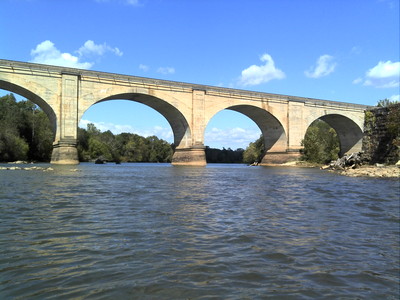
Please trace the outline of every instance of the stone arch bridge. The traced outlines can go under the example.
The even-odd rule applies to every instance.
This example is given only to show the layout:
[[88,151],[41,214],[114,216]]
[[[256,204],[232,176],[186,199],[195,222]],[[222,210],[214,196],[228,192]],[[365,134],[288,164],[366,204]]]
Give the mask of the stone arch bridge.
[[335,129],[340,141],[341,153],[361,151],[365,105],[354,104],[241,90],[138,77],[70,68],[4,60],[0,60],[0,89],[11,91],[25,97],[41,107],[48,116],[53,127],[54,135],[53,151],[51,162],[57,164],[78,164],[78,158],[76,146],[78,124],[85,111],[96,103],[118,99],[124,99],[142,103],[156,110],[166,118],[172,129],[176,148],[172,163],[176,165],[205,165],[204,135],[206,126],[213,116],[222,110],[227,109],[242,113],[254,121],[262,132],[267,150],[262,162],[263,164],[284,162],[298,157],[301,143],[310,124],[317,119],[322,119]]

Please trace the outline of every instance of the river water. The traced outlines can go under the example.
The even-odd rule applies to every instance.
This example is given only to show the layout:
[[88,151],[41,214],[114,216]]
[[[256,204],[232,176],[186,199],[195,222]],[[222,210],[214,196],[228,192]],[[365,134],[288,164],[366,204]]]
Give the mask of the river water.
[[251,167],[240,165],[209,165],[205,168],[175,167],[168,164],[140,164],[104,165],[82,164],[77,166],[53,166],[53,171],[0,170],[0,299],[358,299],[398,299],[399,291],[400,220],[399,181],[392,179],[351,178],[311,168]]

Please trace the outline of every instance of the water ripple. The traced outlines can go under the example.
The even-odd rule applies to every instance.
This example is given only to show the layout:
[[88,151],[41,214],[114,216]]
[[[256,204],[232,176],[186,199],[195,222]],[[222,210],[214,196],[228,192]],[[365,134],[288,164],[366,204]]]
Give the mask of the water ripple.
[[313,169],[273,168],[211,165],[204,168],[182,168],[159,164],[83,165],[78,166],[79,172],[73,172],[65,166],[55,167],[55,172],[0,172],[0,299],[42,299],[46,298],[87,299],[265,299],[313,299],[317,298],[370,299],[397,299],[399,295],[399,231],[400,218],[398,181],[358,178],[347,178]]

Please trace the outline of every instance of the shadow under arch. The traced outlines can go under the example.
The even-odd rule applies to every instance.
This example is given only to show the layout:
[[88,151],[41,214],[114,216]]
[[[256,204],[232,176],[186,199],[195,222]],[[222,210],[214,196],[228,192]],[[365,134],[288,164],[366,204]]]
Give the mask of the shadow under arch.
[[287,139],[285,131],[282,125],[278,119],[269,112],[264,109],[257,107],[249,105],[237,105],[235,106],[228,107],[225,109],[235,111],[241,113],[245,115],[255,122],[260,129],[264,139],[265,149],[266,152],[285,152],[287,149]]
[[319,119],[325,122],[333,128],[336,132],[338,136],[340,145],[340,156],[342,156],[346,153],[356,152],[360,152],[362,148],[363,131],[354,121],[347,117],[342,115],[336,114],[330,114],[320,117]]
[[51,106],[42,98],[33,92],[27,89],[15,84],[2,80],[0,80],[0,89],[6,90],[17,94],[26,98],[26,99],[31,101],[37,105],[45,112],[49,119],[54,136],[55,135],[57,127],[57,118],[55,113]]
[[151,95],[136,93],[122,93],[106,97],[96,102],[92,105],[103,102],[107,101],[118,100],[127,100],[137,102],[153,108],[163,116],[164,116],[170,125],[174,136],[174,142],[175,148],[186,148],[191,146],[191,134],[189,125],[186,119],[180,111],[176,108],[170,104],[163,100]]

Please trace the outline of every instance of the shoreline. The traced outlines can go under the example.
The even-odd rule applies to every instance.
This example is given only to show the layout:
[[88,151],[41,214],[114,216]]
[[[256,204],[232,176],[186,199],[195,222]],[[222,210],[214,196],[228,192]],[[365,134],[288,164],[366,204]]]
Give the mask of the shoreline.
[[328,170],[328,171],[337,173],[341,175],[352,177],[362,177],[385,178],[400,178],[400,167],[394,165],[382,166],[367,165],[363,165],[355,169],[350,169],[352,168],[341,170]]
[[351,168],[347,168],[342,170],[335,169],[325,168],[324,169],[325,165],[313,163],[302,161],[294,161],[281,164],[263,164],[263,166],[280,167],[296,167],[313,168],[317,168],[331,172],[336,173],[340,175],[351,177],[362,177],[385,178],[400,178],[400,166],[392,165],[378,165],[380,166],[372,165],[363,165],[355,169]]
[[[277,164],[259,164],[259,166],[272,167],[284,167],[307,168],[318,168],[322,170],[334,173],[345,176],[352,177],[361,177],[384,178],[400,178],[400,166],[396,165],[362,165],[356,168],[337,169],[333,169],[329,168],[329,166],[321,164],[307,162],[305,161],[292,161],[287,163]],[[30,167],[10,166],[1,166],[0,170],[37,170],[50,171],[55,170],[51,167],[46,168],[35,166]],[[17,164],[30,165],[35,163],[28,162],[19,161],[15,162],[6,162],[3,164],[13,165]]]

